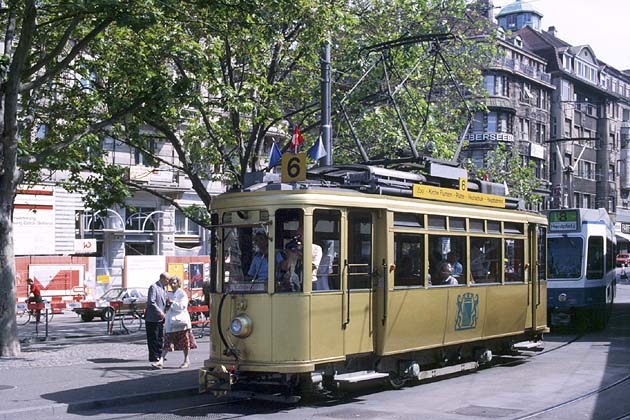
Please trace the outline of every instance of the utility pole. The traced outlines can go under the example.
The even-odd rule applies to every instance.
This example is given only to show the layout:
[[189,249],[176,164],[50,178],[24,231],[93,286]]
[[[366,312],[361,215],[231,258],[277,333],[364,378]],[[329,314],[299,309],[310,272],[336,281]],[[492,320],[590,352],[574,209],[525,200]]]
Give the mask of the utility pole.
[[321,119],[322,123],[321,130],[322,142],[327,153],[323,160],[323,166],[329,166],[333,164],[332,132],[331,119],[331,45],[330,38],[324,42],[322,49],[321,72]]

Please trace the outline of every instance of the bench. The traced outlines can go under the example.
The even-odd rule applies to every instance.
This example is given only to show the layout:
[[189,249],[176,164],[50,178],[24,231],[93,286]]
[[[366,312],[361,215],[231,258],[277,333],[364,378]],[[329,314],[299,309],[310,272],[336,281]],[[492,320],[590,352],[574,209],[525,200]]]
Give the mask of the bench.
[[188,312],[190,316],[193,329],[197,328],[195,338],[202,338],[204,334],[204,329],[210,326],[210,320],[208,314],[209,309],[208,305],[200,305],[196,306],[188,306]]

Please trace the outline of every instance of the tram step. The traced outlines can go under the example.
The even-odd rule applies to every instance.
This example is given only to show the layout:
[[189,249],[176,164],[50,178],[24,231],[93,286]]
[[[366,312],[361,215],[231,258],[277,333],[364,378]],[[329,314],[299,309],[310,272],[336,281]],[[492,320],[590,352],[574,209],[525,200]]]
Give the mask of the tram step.
[[360,382],[385,378],[389,376],[389,374],[380,372],[370,371],[361,371],[357,372],[335,375],[335,380],[340,383],[356,383]]
[[525,341],[523,342],[516,343],[512,346],[515,350],[526,351],[543,351],[544,349],[544,343],[540,341],[532,342],[534,341]]

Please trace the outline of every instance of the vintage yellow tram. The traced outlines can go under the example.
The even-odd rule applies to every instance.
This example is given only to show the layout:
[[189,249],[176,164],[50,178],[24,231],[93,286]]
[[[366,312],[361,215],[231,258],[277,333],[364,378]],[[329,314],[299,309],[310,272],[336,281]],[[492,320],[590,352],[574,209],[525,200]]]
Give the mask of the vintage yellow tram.
[[291,392],[318,378],[328,388],[342,382],[383,377],[397,388],[407,381],[473,368],[491,359],[493,353],[513,352],[515,343],[540,340],[546,329],[545,233],[546,217],[519,209],[517,200],[503,196],[503,185],[468,179],[464,170],[433,162],[427,176],[362,165],[323,167],[310,171],[307,181],[283,183],[270,174],[242,190],[217,196],[212,208],[217,237],[211,309],[212,324],[210,354],[199,374],[200,389],[223,393],[257,383],[283,385]]

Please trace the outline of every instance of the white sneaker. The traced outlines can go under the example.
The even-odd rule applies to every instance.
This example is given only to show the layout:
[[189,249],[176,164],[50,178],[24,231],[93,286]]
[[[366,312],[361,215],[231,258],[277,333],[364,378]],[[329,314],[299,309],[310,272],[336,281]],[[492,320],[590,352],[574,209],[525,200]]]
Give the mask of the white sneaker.
[[162,369],[163,367],[163,361],[164,360],[160,359],[158,361],[151,363],[151,366],[156,369]]

